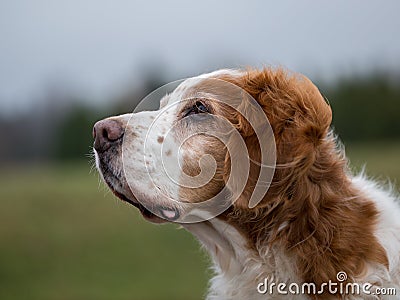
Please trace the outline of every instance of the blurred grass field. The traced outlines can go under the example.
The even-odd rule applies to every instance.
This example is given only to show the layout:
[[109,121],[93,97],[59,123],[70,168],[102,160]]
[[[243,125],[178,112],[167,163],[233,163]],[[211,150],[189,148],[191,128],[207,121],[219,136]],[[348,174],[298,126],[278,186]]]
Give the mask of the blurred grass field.
[[[192,236],[175,225],[156,226],[145,222],[136,210],[113,197],[99,181],[95,172],[89,174],[90,166],[86,162],[66,165],[41,165],[26,167],[1,168],[0,177],[0,299],[75,299],[95,300],[108,299],[112,300],[125,299],[170,299],[179,300],[202,299],[206,291],[208,276],[208,259]],[[390,179],[397,185],[400,180],[400,143],[383,144],[378,142],[374,144],[361,144],[348,146],[346,150],[356,170],[366,162],[367,173],[382,180]]]

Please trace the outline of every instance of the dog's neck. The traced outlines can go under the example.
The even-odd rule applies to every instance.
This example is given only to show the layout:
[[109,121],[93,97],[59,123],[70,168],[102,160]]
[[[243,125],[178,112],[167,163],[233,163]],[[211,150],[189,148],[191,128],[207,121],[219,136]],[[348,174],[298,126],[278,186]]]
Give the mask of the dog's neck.
[[266,245],[262,246],[257,250],[251,247],[246,237],[236,228],[220,218],[215,218],[210,220],[199,223],[191,224],[184,224],[183,227],[193,234],[201,243],[212,259],[213,263],[213,270],[215,275],[211,281],[208,299],[258,299],[266,296],[257,292],[257,288],[258,284],[267,278],[283,282],[299,282],[294,270],[294,264],[292,259],[284,254],[285,252],[276,245],[271,247]]
[[242,254],[246,253],[248,248],[247,241],[239,231],[229,224],[217,218],[215,218],[210,220],[198,223],[190,224],[184,224],[183,227],[193,234],[201,243],[210,255],[218,271],[227,274],[239,274],[245,263],[245,258]]

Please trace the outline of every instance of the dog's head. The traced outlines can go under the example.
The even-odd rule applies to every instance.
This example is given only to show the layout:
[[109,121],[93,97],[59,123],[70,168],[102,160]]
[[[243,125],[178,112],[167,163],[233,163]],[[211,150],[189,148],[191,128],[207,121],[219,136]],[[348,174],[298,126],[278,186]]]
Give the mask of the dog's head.
[[[230,207],[247,210],[267,206],[271,198],[285,195],[290,198],[292,179],[314,162],[316,150],[327,135],[331,121],[331,109],[317,88],[306,77],[279,70],[266,69],[241,71],[224,70],[185,80],[170,93],[160,99],[160,109],[156,111],[147,111],[111,117],[98,122],[94,125],[96,164],[105,181],[115,195],[139,208],[146,219],[155,222],[171,221],[184,222],[196,222],[218,215]],[[275,166],[297,166],[291,168],[275,169]]]

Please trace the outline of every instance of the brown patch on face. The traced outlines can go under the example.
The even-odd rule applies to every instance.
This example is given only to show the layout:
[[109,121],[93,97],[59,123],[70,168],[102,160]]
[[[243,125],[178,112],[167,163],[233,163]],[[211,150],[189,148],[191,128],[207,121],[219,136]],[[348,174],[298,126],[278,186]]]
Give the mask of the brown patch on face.
[[[331,109],[312,82],[303,76],[289,75],[282,70],[265,69],[261,71],[250,70],[240,77],[224,75],[216,77],[230,82],[244,89],[260,104],[269,120],[274,132],[277,151],[277,166],[272,183],[262,202],[255,209],[249,209],[247,205],[259,173],[259,167],[256,162],[251,164],[250,175],[244,192],[235,204],[219,217],[240,230],[247,239],[250,247],[255,250],[277,244],[287,251],[288,255],[295,258],[298,275],[306,282],[322,283],[336,280],[336,274],[340,271],[346,272],[350,279],[362,275],[368,263],[377,263],[388,267],[388,261],[385,251],[374,235],[378,212],[374,204],[353,187],[347,175],[347,162],[336,149],[335,141],[328,133],[332,117]],[[239,114],[224,106],[215,107],[215,113],[223,115],[233,123],[245,140],[251,160],[260,162],[260,145],[249,123]],[[217,145],[212,153],[221,165],[220,159],[225,161],[222,177],[226,181],[229,176],[231,158]],[[190,174],[195,174],[199,170],[189,161],[185,161],[184,170]],[[183,191],[189,198],[207,192],[207,190]],[[188,147],[194,147],[201,155],[205,149],[196,149],[197,141]],[[213,188],[221,190],[221,184]],[[212,149],[211,143],[207,149]]]
[[171,156],[172,152],[171,150],[168,150],[165,152],[166,156]]
[[163,143],[164,139],[164,137],[160,136],[157,138],[157,142],[161,144]]
[[[217,161],[217,170],[209,182],[202,186],[197,188],[184,187],[180,187],[180,197],[183,201],[195,203],[202,202],[210,199],[217,195],[222,189],[224,185],[223,177],[224,159],[224,145],[218,139],[207,136],[193,136],[186,140],[182,145],[183,153],[187,153],[183,157],[182,170],[185,174],[193,178],[201,173],[200,160],[204,155],[210,155]],[[207,169],[207,162],[203,168]]]

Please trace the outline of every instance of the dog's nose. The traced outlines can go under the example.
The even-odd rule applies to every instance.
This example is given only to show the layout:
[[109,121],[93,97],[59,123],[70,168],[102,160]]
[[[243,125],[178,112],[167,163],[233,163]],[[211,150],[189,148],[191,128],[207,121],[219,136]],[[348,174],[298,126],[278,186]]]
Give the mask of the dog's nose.
[[106,119],[99,121],[94,125],[93,130],[94,144],[94,148],[99,152],[103,152],[110,148],[112,144],[122,138],[124,131],[124,129],[119,122],[111,119]]

